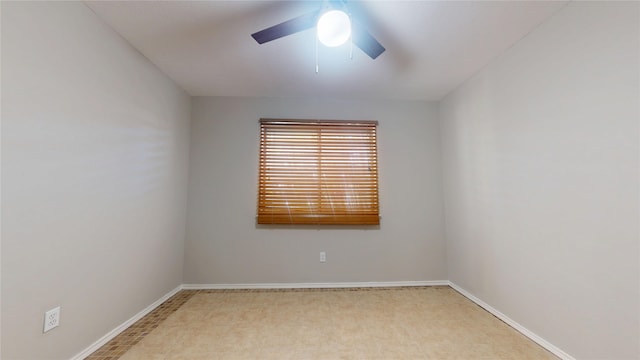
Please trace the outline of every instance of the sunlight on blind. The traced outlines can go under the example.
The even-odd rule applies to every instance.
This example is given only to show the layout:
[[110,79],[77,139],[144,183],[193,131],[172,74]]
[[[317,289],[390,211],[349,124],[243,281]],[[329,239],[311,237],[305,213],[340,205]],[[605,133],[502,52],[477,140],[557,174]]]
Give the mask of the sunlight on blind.
[[261,119],[258,209],[258,224],[379,224],[377,150],[376,121],[316,121]]

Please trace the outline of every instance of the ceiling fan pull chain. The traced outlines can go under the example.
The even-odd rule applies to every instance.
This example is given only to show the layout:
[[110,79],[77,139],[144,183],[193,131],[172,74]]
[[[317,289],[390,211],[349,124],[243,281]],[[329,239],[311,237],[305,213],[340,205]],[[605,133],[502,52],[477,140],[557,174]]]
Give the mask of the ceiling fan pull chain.
[[315,63],[316,61],[315,67],[315,71],[317,75],[319,72],[318,55],[318,38],[316,35],[315,46]]
[[350,39],[350,60],[353,60],[353,36],[351,36]]

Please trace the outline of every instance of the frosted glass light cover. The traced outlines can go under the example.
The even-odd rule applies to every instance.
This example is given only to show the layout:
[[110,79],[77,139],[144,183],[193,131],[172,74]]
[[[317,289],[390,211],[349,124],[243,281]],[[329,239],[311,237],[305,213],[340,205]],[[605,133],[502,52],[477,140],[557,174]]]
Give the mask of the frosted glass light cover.
[[329,47],[336,47],[345,43],[351,35],[351,24],[349,16],[341,10],[332,10],[323,14],[319,19],[317,25],[317,35],[320,42]]

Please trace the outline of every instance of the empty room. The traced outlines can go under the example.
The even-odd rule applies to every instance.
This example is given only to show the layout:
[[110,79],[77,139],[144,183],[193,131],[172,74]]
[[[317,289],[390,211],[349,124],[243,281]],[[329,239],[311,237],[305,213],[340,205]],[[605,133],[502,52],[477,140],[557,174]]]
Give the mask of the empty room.
[[1,123],[0,356],[3,360],[220,359],[640,359],[640,1],[252,1],[1,1]]

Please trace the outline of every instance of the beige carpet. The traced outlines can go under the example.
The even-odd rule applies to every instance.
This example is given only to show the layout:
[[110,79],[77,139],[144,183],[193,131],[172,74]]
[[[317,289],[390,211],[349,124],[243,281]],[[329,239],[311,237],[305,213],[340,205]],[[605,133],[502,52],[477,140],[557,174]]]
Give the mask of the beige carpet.
[[449,287],[341,290],[207,292],[199,291],[176,311],[123,355],[121,359],[322,359],[555,359],[553,355],[470,301]]

